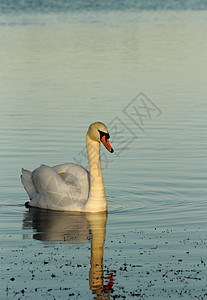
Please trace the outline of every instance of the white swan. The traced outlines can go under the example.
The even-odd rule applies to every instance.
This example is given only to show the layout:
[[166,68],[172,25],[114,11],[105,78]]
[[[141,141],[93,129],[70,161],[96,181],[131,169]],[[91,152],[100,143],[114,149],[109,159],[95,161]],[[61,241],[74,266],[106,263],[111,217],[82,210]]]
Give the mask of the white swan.
[[30,200],[26,206],[30,206],[54,210],[69,211],[94,212],[103,211],[107,210],[107,205],[101,168],[100,155],[100,141],[113,154],[113,150],[109,142],[110,137],[106,127],[102,122],[97,122],[90,125],[86,137],[86,146],[88,155],[89,167],[89,172],[84,168],[78,165],[71,163],[62,164],[52,167],[42,165],[32,172],[27,170],[22,169],[21,181],[29,196]]

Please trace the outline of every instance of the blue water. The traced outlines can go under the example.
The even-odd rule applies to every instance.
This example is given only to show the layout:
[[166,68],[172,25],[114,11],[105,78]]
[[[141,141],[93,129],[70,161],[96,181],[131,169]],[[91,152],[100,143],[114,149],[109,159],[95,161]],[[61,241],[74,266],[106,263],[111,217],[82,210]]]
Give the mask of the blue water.
[[22,12],[37,13],[59,13],[64,12],[95,11],[106,11],[123,10],[121,11],[130,10],[148,10],[152,11],[163,10],[205,10],[207,7],[207,3],[203,0],[189,1],[188,0],[182,1],[174,1],[170,0],[166,1],[158,0],[154,1],[150,0],[144,1],[145,0],[138,1],[126,0],[118,1],[114,0],[96,1],[88,1],[80,0],[76,1],[66,0],[68,1],[63,0],[55,1],[56,0],[28,1],[10,1],[1,1],[0,6],[0,10],[4,13]]
[[[175,299],[204,299],[206,295],[206,276],[207,150],[206,129],[207,125],[206,80],[207,45],[206,32],[207,11],[205,1],[90,1],[0,1],[0,133],[1,137],[0,154],[1,168],[0,172],[1,192],[0,198],[1,272],[1,294],[5,299],[16,298],[28,299],[45,298],[92,299],[96,297],[115,298],[164,299],[168,297]],[[22,167],[32,170],[41,164],[54,165],[66,162],[75,162],[87,167],[85,152],[85,135],[89,124],[95,121],[101,121],[107,124],[115,152],[111,154],[101,149],[102,167],[109,210],[107,219],[102,216],[97,220],[83,214],[37,211],[28,211],[23,204],[28,200],[19,178]],[[92,266],[98,252],[97,248],[103,251],[93,272]]]

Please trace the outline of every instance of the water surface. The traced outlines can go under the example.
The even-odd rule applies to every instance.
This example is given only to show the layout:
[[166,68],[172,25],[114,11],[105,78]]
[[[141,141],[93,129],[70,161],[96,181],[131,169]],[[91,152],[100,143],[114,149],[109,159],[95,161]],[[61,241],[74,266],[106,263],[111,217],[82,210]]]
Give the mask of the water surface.
[[[0,23],[0,79],[1,187],[0,206],[1,242],[1,294],[6,298],[47,298],[91,299],[96,296],[111,299],[115,297],[130,298],[167,298],[204,299],[206,295],[206,222],[207,203],[206,192],[207,147],[206,130],[206,75],[207,49],[206,28],[207,14],[202,1],[197,1],[197,7],[186,7],[186,3],[178,7],[163,7],[159,5],[154,8],[141,7],[133,1],[127,10],[123,3],[118,10],[113,2],[107,10],[97,6],[90,9],[76,6],[77,2],[63,6],[48,5],[45,0],[43,9],[28,6],[25,1],[23,7],[1,6]],[[21,185],[19,177],[22,167],[32,170],[41,164],[54,165],[65,162],[76,162],[87,167],[85,152],[85,136],[88,125],[95,121],[103,121],[110,129],[111,143],[115,151],[113,155],[102,149],[102,167],[109,209],[107,219],[101,218],[101,223],[82,214],[28,211],[24,206],[27,196]],[[97,245],[103,250],[97,259]],[[98,267],[93,269],[96,258]]]

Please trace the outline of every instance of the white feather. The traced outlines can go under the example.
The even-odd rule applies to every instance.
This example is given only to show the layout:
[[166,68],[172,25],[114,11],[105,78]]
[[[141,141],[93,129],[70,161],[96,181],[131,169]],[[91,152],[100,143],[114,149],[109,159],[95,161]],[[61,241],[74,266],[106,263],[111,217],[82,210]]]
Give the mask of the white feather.
[[104,211],[107,209],[107,205],[105,195],[105,190],[102,175],[100,157],[100,137],[99,130],[108,133],[106,126],[102,123],[98,122],[92,124],[89,128],[86,138],[86,143],[88,155],[90,176],[90,182],[89,179],[89,172],[84,168],[78,165],[71,163],[62,164],[52,167],[42,165],[32,172],[27,170],[22,169],[21,179],[24,187],[28,194],[30,199],[29,206],[55,210],[70,211],[76,211],[91,212]]

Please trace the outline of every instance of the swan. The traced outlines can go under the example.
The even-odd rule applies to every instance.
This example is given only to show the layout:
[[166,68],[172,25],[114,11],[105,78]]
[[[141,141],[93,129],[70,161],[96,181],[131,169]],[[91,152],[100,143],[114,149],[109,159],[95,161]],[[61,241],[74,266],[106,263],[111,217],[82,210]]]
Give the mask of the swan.
[[101,141],[109,152],[113,153],[114,151],[109,142],[110,137],[106,125],[100,122],[95,122],[89,126],[86,136],[86,144],[89,166],[89,172],[83,167],[73,163],[66,163],[50,167],[43,164],[32,172],[28,170],[22,169],[21,181],[30,199],[31,200],[25,203],[26,207],[35,207],[53,210],[68,211],[93,212],[107,211],[107,205],[104,185],[101,168],[100,153],[100,143]]

